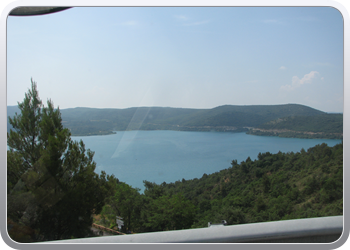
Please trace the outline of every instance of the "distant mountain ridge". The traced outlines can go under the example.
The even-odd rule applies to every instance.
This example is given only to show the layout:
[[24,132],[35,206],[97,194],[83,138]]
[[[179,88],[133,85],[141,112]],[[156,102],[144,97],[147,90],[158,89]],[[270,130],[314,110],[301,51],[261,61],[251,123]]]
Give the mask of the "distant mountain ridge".
[[[136,130],[170,130],[193,131],[229,131],[233,132],[246,131],[251,128],[258,128],[262,126],[266,130],[269,123],[274,125],[273,121],[278,119],[290,117],[327,117],[326,121],[332,121],[328,117],[333,115],[307,106],[296,104],[283,104],[281,105],[247,105],[243,106],[233,105],[224,105],[209,109],[172,108],[168,107],[138,107],[122,109],[104,108],[105,109],[77,107],[77,108],[61,109],[63,125],[71,130],[72,135],[100,135],[113,133],[113,131]],[[15,112],[20,112],[16,106],[8,106],[8,115],[13,116]],[[328,129],[332,127],[332,123],[325,124]],[[338,115],[337,126],[339,133],[339,113]],[[303,122],[307,124],[309,119],[303,118]],[[342,115],[341,117],[341,126],[342,124]],[[322,132],[322,124],[320,130]]]

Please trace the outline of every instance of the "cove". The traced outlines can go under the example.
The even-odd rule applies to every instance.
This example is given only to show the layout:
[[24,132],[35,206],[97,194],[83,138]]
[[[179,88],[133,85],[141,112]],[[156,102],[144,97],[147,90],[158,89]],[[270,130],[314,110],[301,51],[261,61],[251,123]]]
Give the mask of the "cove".
[[100,136],[90,136],[72,137],[73,140],[83,140],[87,149],[95,151],[94,160],[97,166],[95,172],[100,174],[102,170],[109,174],[114,174],[120,181],[125,182],[135,188],[140,188],[142,193],[144,189],[143,180],[154,182],[158,184],[164,182],[169,183],[184,179],[201,178],[204,173],[209,174],[231,167],[231,161],[235,159],[240,163],[249,157],[253,160],[257,159],[257,154],[267,152],[273,153],[284,152],[299,152],[303,147],[305,150],[318,144],[326,143],[330,147],[342,142],[341,140],[327,139],[309,139],[287,138],[249,135],[245,133],[211,132],[192,132],[157,130],[155,131],[119,131],[115,134]]

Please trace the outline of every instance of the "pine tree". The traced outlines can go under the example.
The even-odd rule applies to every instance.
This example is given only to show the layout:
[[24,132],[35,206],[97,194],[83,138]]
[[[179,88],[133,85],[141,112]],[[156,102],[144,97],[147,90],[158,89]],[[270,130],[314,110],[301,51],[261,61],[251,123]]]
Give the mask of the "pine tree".
[[32,80],[31,89],[25,95],[23,102],[17,104],[21,112],[8,120],[13,128],[7,136],[7,142],[9,147],[7,160],[8,168],[8,217],[20,224],[31,227],[36,230],[35,240],[52,240],[76,237],[84,237],[90,234],[90,229],[92,222],[92,214],[100,212],[104,203],[107,182],[105,172],[100,176],[94,172],[96,164],[93,160],[94,153],[87,149],[82,141],[78,142],[72,140],[69,130],[63,127],[60,110],[55,108],[51,100],[47,100],[47,108],[43,105],[39,97],[36,83]]
[[18,106],[21,111],[21,114],[16,114],[14,118],[9,117],[9,122],[14,127],[14,131],[11,130],[7,137],[8,145],[11,149],[14,149],[18,152],[20,152],[23,163],[26,169],[32,168],[34,164],[39,158],[40,152],[38,140],[39,134],[42,103],[38,96],[38,92],[36,88],[36,83],[32,81],[32,86],[30,90],[25,95],[24,101],[22,103],[18,103]]

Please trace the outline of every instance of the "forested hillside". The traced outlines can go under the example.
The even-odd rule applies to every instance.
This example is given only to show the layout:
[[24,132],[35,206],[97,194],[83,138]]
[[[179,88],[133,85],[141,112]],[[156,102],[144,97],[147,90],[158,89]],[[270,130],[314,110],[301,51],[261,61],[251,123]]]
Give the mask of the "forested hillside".
[[297,115],[310,116],[323,114],[325,113],[305,106],[292,104],[286,105],[276,105],[236,106],[230,105],[222,106],[211,109],[188,109],[176,108],[154,107],[146,107],[122,109],[99,109],[79,108],[62,110],[62,115],[63,123],[66,127],[70,128],[73,135],[90,131],[104,131],[108,132],[112,131],[135,130],[175,130],[198,131],[209,131],[213,130],[218,131],[234,131],[238,129],[241,131],[243,127],[255,127],[278,118]]
[[116,193],[105,205],[100,215],[95,216],[95,222],[110,227],[115,227],[115,214],[124,217],[127,222],[125,230],[136,232],[143,232],[189,228],[206,227],[209,222],[219,222],[225,219],[229,225],[248,223],[338,215],[343,215],[343,145],[339,144],[333,147],[323,144],[295,153],[259,153],[257,160],[252,161],[249,157],[241,163],[233,160],[230,168],[209,175],[205,174],[200,178],[189,180],[182,179],[174,183],[167,183],[157,184],[144,181],[145,187],[144,194],[124,183],[119,183],[116,188]]
[[[145,107],[122,109],[109,109],[81,108],[65,109],[61,110],[63,126],[71,130],[72,136],[87,135],[100,135],[111,134],[115,131],[136,130],[167,130],[190,131],[206,131],[239,132],[245,131],[257,135],[267,135],[287,137],[316,138],[334,138],[338,139],[342,138],[342,132],[343,128],[342,123],[343,119],[341,114],[327,114],[321,111],[305,106],[294,104],[287,104],[285,105],[263,105],[241,106],[227,105],[218,107],[211,109],[192,109],[157,107]],[[8,115],[13,116],[18,109],[17,107],[8,107]],[[8,133],[11,127],[8,122]]]
[[[215,173],[190,180],[183,179],[175,182],[158,184],[144,180],[145,190],[143,194],[126,183],[121,182],[113,175],[109,176],[103,171],[99,174],[95,173],[96,164],[93,160],[94,153],[85,148],[83,141],[77,142],[71,138],[71,132],[63,126],[64,121],[68,122],[68,118],[62,118],[60,110],[55,109],[51,100],[44,106],[38,95],[36,83],[32,81],[32,86],[17,110],[13,109],[7,112],[18,112],[9,121],[13,128],[7,136],[7,216],[8,232],[11,238],[19,242],[33,242],[95,236],[91,230],[92,222],[115,229],[117,216],[121,216],[124,221],[123,232],[146,232],[205,227],[211,222],[227,221],[229,225],[267,221],[337,215],[343,214],[343,144],[332,147],[323,144],[295,153],[259,153],[257,159],[252,161],[250,157],[240,163],[233,159],[230,167]],[[208,111],[200,111],[156,108],[152,111],[148,108],[120,110],[123,114],[108,110],[110,118],[114,116],[119,120],[130,118],[128,129],[138,129],[136,124],[141,124],[150,119],[164,122],[170,120],[185,124],[189,116],[201,123],[209,117],[224,115],[227,109],[232,111],[235,107],[224,106]],[[261,113],[270,119],[278,113],[270,114],[272,107],[249,107],[246,111],[247,122],[258,122],[252,118]],[[94,122],[91,117],[105,125],[106,114],[95,110],[93,117],[88,108],[84,112],[72,113],[72,117],[89,117],[87,121]],[[279,108],[290,109],[290,114],[300,107],[304,113],[311,112],[317,121],[319,112],[306,107],[287,105]],[[229,119],[222,124],[230,124]],[[248,112],[256,113],[249,117]]]
[[343,132],[343,114],[322,114],[324,115],[306,116],[293,116],[289,117],[281,118],[265,123],[261,125],[257,128],[252,129],[248,132],[249,134],[275,136],[287,137],[310,138],[320,138],[341,139]]

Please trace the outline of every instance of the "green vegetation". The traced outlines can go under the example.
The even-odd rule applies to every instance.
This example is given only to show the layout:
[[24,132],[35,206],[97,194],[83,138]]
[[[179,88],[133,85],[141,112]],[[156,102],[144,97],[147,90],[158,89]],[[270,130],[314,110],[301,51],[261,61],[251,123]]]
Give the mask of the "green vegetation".
[[115,215],[123,215],[127,222],[125,230],[135,232],[145,232],[192,228],[207,227],[208,222],[219,222],[225,219],[229,225],[281,220],[339,215],[343,215],[343,145],[339,144],[333,147],[328,147],[325,143],[296,153],[259,153],[257,160],[252,161],[249,157],[238,165],[236,160],[232,160],[232,167],[210,175],[205,174],[199,179],[187,180],[183,179],[174,183],[168,183],[157,184],[145,181],[145,193],[141,194],[127,184],[123,183],[112,201],[106,203],[100,216],[105,219],[98,222],[105,226],[114,227]]
[[[288,137],[313,138],[342,138],[342,114],[332,115],[301,105],[291,104],[285,105],[263,105],[241,106],[226,105],[210,109],[189,109],[157,107],[146,107],[122,109],[75,108],[62,110],[62,123],[64,127],[69,129],[72,135],[76,136],[95,135],[102,135],[111,134],[115,131],[136,130],[165,130],[188,131],[207,131],[230,132],[246,132],[257,135],[266,135]],[[8,107],[8,114],[12,114],[17,110],[13,107]],[[11,127],[8,122],[8,132]]]
[[181,193],[197,207],[198,211],[192,227],[205,227],[209,221],[220,221],[224,219],[231,225],[236,224],[314,217],[337,215],[342,214],[343,196],[343,158],[342,143],[332,147],[323,144],[297,153],[284,153],[272,154],[268,152],[263,154],[259,153],[257,160],[253,161],[249,158],[238,165],[236,161],[232,161],[232,167],[210,175],[205,174],[199,179],[171,183],[164,186],[164,194],[170,194]]
[[310,116],[324,114],[323,112],[302,105],[288,104],[289,105],[253,106],[236,106],[228,105],[210,109],[186,109],[176,108],[146,107],[123,109],[102,109],[82,108],[68,109],[62,110],[63,123],[65,127],[69,128],[73,135],[87,135],[103,133],[110,133],[113,131],[136,130],[167,130],[190,131],[221,131],[238,132],[247,131],[246,127],[256,127],[262,124],[281,117],[297,115],[305,115]]
[[96,164],[93,160],[94,153],[84,147],[84,143],[73,141],[69,130],[63,127],[60,110],[54,108],[51,101],[47,101],[47,107],[43,106],[36,88],[36,84],[32,81],[32,86],[19,106],[20,113],[9,119],[12,128],[7,136],[8,147],[7,156],[7,219],[10,237],[17,242],[30,242],[94,236],[90,228],[93,222],[106,227],[116,229],[116,216],[121,216],[125,222],[122,232],[146,232],[204,227],[210,222],[227,221],[229,225],[291,219],[338,215],[343,215],[343,143],[330,147],[323,144],[295,153],[259,153],[257,160],[252,161],[250,157],[238,164],[236,160],[232,160],[231,167],[209,175],[205,174],[199,179],[187,180],[158,184],[144,180],[145,190],[143,195],[136,189],[112,176],[107,175],[103,172],[99,175],[94,172]]
[[324,115],[306,116],[294,116],[282,118],[272,121],[266,123],[259,126],[260,128],[252,129],[248,132],[249,134],[271,136],[289,137],[308,138],[321,138],[338,139],[342,139],[343,131],[343,114],[322,114]]
[[[88,135],[109,134],[113,131],[136,130],[166,130],[189,131],[207,131],[230,132],[247,132],[249,128],[283,129],[287,131],[277,133],[270,133],[269,135],[288,137],[315,138],[342,138],[342,115],[328,115],[325,113],[302,105],[292,104],[285,105],[269,105],[239,106],[227,105],[218,107],[211,109],[186,109],[176,108],[146,107],[123,109],[101,109],[79,108],[62,110],[63,123],[65,127],[69,128],[73,135]],[[255,134],[268,135],[267,132],[249,130],[249,133]],[[271,127],[272,123],[281,119],[285,121]],[[289,124],[291,118],[293,122]]]
[[316,132],[337,133],[343,133],[343,116],[340,114],[323,114],[325,115],[305,116],[295,116],[289,117],[282,119],[280,119],[260,125],[259,127],[263,129],[285,129],[297,131],[312,131]]
[[7,135],[7,142],[9,149],[7,153],[7,213],[10,230],[8,235],[16,241],[23,242],[63,239],[74,237],[84,237],[91,234],[90,229],[92,222],[91,214],[100,212],[107,196],[109,187],[115,178],[104,173],[99,175],[94,172],[96,165],[93,161],[93,152],[86,150],[83,142],[71,141],[70,132],[62,126],[60,110],[55,110],[51,101],[47,101],[47,107],[43,106],[34,82],[32,82],[32,87],[25,96],[23,102],[18,104],[21,112],[8,120],[13,127]]

